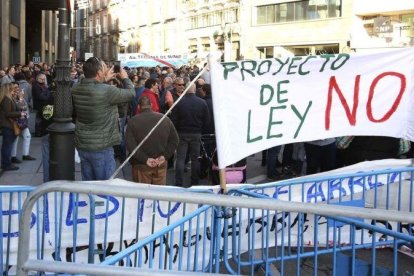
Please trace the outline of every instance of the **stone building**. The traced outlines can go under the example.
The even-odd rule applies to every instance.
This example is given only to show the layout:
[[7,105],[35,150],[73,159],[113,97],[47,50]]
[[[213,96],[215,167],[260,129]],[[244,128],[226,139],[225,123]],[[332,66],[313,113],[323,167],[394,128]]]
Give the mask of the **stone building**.
[[414,1],[395,0],[393,1],[380,0],[376,1],[370,0],[354,0],[354,19],[351,31],[351,47],[355,52],[377,51],[405,47],[414,47]]
[[[82,1],[84,8],[73,11],[73,27],[70,32],[71,45],[76,51],[77,59],[84,59],[86,54],[98,56],[110,61],[117,60],[117,53],[133,53],[138,52],[151,53],[187,54],[195,60],[204,61],[208,53],[217,52],[222,56],[222,60],[254,59],[287,55],[300,55],[357,51],[369,51],[400,47],[414,47],[414,2],[403,0],[298,0],[146,0],[70,0],[72,9]],[[1,67],[17,63],[25,63],[30,60],[43,61],[53,64],[57,56],[57,9],[60,1],[34,0],[3,0],[0,9],[0,16],[2,23],[0,30],[0,63]]]
[[0,48],[0,66],[4,67],[11,64],[24,63],[36,57],[35,60],[44,61],[48,63],[53,63],[57,55],[57,15],[56,13],[58,1],[32,0],[3,0],[0,9],[1,22],[0,35],[1,39]]

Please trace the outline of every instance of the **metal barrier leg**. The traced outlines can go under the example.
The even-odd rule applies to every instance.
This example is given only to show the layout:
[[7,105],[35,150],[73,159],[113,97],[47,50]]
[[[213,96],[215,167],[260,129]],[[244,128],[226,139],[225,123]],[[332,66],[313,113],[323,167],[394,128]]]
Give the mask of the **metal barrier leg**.
[[88,263],[94,263],[95,247],[95,209],[96,205],[95,200],[93,195],[89,193],[88,195],[90,202],[90,228],[89,237],[88,256]]

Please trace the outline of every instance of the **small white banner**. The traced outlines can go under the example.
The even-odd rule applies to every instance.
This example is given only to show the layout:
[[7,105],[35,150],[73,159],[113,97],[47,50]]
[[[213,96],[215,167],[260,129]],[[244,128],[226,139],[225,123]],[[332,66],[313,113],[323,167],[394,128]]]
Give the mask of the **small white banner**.
[[277,145],[351,135],[389,136],[414,140],[414,65],[414,49],[404,49],[384,53],[366,54],[328,54],[317,56],[303,56],[221,63],[210,62],[214,111],[217,140],[219,168],[224,168],[249,155]]

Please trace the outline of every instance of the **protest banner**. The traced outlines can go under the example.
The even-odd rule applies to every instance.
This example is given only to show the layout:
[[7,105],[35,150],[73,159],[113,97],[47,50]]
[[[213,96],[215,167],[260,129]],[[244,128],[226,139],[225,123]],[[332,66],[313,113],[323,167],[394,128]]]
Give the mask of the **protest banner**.
[[[284,185],[249,185],[252,191],[265,189],[259,193],[281,200],[303,202],[316,202],[322,205],[339,199],[343,201],[361,199],[360,195],[364,194],[363,206],[370,208],[386,208],[408,210],[411,196],[409,191],[411,174],[398,178],[396,173],[379,177],[340,178],[328,180],[323,180],[325,176],[362,172],[369,172],[375,169],[390,169],[411,166],[411,160],[383,160],[363,163],[320,174],[314,175],[318,180],[292,186]],[[66,193],[64,197],[52,193],[40,201],[39,211],[33,210],[30,225],[31,231],[30,246],[31,256],[35,258],[40,242],[39,238],[44,237],[44,259],[53,261],[59,254],[61,261],[74,261],[75,257],[78,262],[86,262],[90,227],[90,202],[87,195],[81,195],[76,201],[76,194]],[[109,196],[94,196],[98,204],[94,212],[95,224],[94,236],[97,248],[103,249],[102,241],[107,240],[106,257],[118,252],[119,248],[125,248],[134,243],[137,223],[140,222],[138,239],[141,239],[164,228],[170,222],[176,221],[199,207],[195,204],[170,203],[141,199],[125,199]],[[10,243],[10,251],[8,257],[3,250],[3,262],[8,258],[11,265],[16,264],[19,212],[23,198],[15,193],[11,195],[15,198],[12,205],[4,193],[2,200],[2,212],[3,234],[3,249]],[[179,232],[170,240],[166,239],[164,244],[173,248],[173,254],[186,247],[185,253],[193,256],[196,245],[194,241],[206,234],[210,240],[212,230],[210,216],[202,218],[199,224],[193,223],[190,230],[188,225],[183,227],[184,239],[183,245],[179,245],[180,237]],[[246,240],[246,235],[252,235],[264,224],[260,214],[252,220],[251,211],[242,213],[236,225],[229,224],[240,235],[242,240]],[[271,212],[269,216],[277,216],[278,227],[270,231],[280,231],[281,226],[289,230],[292,236],[290,242],[294,243],[297,229],[294,224],[295,220],[287,217],[280,219],[280,212]],[[304,236],[307,245],[312,246],[314,237],[312,231],[314,221],[309,215],[305,223]],[[146,252],[145,264],[151,260],[157,263],[159,249],[155,248],[152,257]],[[115,179],[113,185],[129,185],[135,189],[137,184]],[[213,187],[197,187],[197,189],[205,189],[215,193],[219,192],[220,186]],[[271,235],[269,242],[279,244],[283,241]],[[405,229],[398,230],[392,223],[383,226],[391,230],[405,231]],[[236,189],[247,185],[239,184],[230,184],[229,190]],[[321,228],[318,234],[320,240],[327,233]],[[103,253],[95,256],[97,263],[103,258]],[[340,233],[345,237],[350,236],[346,229]],[[203,250],[209,252],[210,244],[206,243]],[[55,253],[55,247],[58,243],[60,250],[60,254]],[[240,252],[244,252],[249,249],[244,245]],[[221,229],[223,235],[232,234]],[[260,245],[260,234],[255,237]],[[198,256],[205,261],[208,256]],[[380,187],[374,195],[374,187]],[[366,243],[371,237],[364,237]],[[124,216],[124,224],[119,223]],[[354,194],[351,200],[351,190]],[[76,243],[72,242],[76,236]],[[256,224],[256,229],[251,228]],[[174,244],[168,244],[172,240]],[[72,249],[75,243],[76,249]]]
[[414,48],[371,54],[328,54],[317,56],[303,56],[221,63],[210,62],[219,168],[223,169],[249,155],[277,145],[351,135],[389,136],[414,140],[414,115],[412,111],[414,107]]
[[178,68],[188,63],[188,59],[187,55],[183,54],[151,54],[151,55],[144,53],[130,53],[124,54],[118,53],[118,59],[121,64],[121,68],[126,66],[130,68],[143,67],[154,67],[158,66],[165,67],[173,67]]

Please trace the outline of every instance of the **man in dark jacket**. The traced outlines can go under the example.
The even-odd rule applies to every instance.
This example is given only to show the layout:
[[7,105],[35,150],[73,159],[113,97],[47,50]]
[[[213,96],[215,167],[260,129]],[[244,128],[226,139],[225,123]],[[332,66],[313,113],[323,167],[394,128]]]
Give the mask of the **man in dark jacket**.
[[178,132],[180,140],[177,152],[176,172],[175,179],[175,185],[178,186],[187,187],[183,180],[184,167],[187,150],[189,150],[191,161],[191,185],[198,185],[199,179],[199,173],[200,167],[198,158],[200,154],[200,142],[201,134],[206,130],[209,125],[209,111],[205,101],[195,95],[196,89],[195,85],[191,84],[186,95],[177,104],[172,112],[172,120]]
[[36,80],[33,84],[32,90],[33,104],[34,109],[37,111],[36,115],[35,136],[39,137],[48,134],[46,130],[52,121],[50,118],[46,118],[43,115],[43,109],[48,105],[53,105],[54,99],[53,95],[49,87],[46,83],[46,74],[40,73],[36,76]]
[[74,110],[76,116],[75,127],[75,144],[81,160],[81,166],[82,180],[106,180],[114,173],[116,164],[114,157],[113,146],[120,144],[121,136],[119,129],[118,116],[118,104],[126,103],[132,100],[135,95],[134,87],[125,70],[121,69],[119,76],[123,83],[123,88],[119,88],[103,83],[113,78],[115,75],[112,68],[109,70],[104,62],[93,56],[87,60],[83,66],[85,78],[78,84],[72,87],[72,94]]
[[[166,185],[167,169],[167,160],[172,156],[178,145],[178,135],[174,126],[167,116],[157,127],[151,135],[131,157],[130,162],[132,165],[132,176],[134,182],[162,185]],[[150,98],[143,96],[138,101],[141,113],[133,117],[128,123],[128,127],[126,133],[126,146],[129,153],[132,153],[135,149],[143,140],[163,116],[162,114],[152,111]]]

